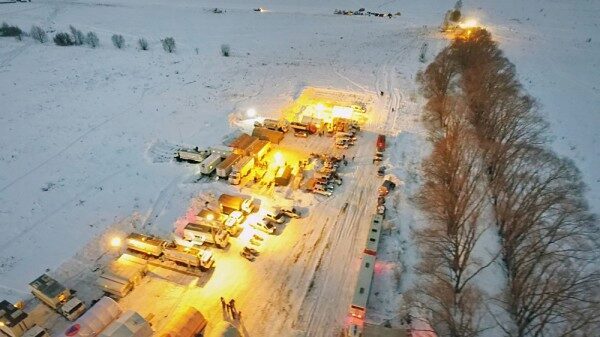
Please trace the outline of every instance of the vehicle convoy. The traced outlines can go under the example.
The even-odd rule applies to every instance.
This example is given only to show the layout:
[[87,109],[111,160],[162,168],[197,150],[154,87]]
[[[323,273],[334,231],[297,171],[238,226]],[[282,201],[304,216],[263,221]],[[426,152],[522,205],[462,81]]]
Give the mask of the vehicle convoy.
[[32,294],[44,303],[72,322],[85,312],[86,308],[85,304],[80,300],[73,296],[73,290],[68,289],[46,274],[45,273],[29,284]]
[[203,161],[200,164],[200,173],[207,175],[213,174],[211,173],[215,171],[215,170],[218,164],[222,161],[222,157],[221,154],[217,153],[213,153]]
[[233,185],[237,185],[241,183],[241,179],[249,174],[254,166],[254,158],[249,156],[245,156],[240,159],[233,165],[231,174],[230,174],[228,179],[229,183]]
[[227,179],[229,176],[235,164],[242,156],[238,154],[231,154],[223,161],[217,165],[216,169],[216,173],[219,178]]
[[196,267],[204,271],[210,269],[214,264],[212,253],[207,249],[187,247],[177,244],[173,242],[151,237],[136,233],[131,233],[126,240],[128,249],[155,257],[159,257],[163,256],[165,259],[187,265],[187,266]]
[[211,222],[198,220],[195,222],[190,222],[183,228],[183,239],[194,245],[201,246],[206,243],[215,245],[216,247],[223,248],[227,247],[229,243],[229,233],[218,225]]
[[239,196],[235,196],[227,194],[222,194],[218,200],[221,213],[230,214],[235,211],[240,211],[245,214],[253,213],[254,209],[253,198],[248,198]]

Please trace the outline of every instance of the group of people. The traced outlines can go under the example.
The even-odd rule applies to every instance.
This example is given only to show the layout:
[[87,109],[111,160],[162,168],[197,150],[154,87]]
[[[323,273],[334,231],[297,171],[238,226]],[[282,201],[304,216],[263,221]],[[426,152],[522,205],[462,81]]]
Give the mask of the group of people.
[[222,308],[223,312],[228,314],[229,316],[230,314],[233,319],[241,320],[241,311],[238,311],[235,306],[235,301],[236,300],[232,299],[228,302],[226,302],[224,298],[220,296],[221,305],[222,303]]

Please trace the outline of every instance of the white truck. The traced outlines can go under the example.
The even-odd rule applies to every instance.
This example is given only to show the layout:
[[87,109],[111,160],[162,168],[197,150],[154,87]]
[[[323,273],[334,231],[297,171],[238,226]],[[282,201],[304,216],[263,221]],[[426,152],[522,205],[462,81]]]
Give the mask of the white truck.
[[245,156],[238,161],[233,167],[228,179],[229,183],[233,185],[237,185],[241,183],[241,179],[250,173],[250,172],[254,166],[254,158],[249,156]]
[[214,172],[217,166],[222,160],[221,154],[217,153],[213,153],[203,161],[200,164],[200,173],[202,174],[209,175],[213,172]]
[[216,172],[217,176],[224,179],[228,178],[235,164],[242,156],[238,154],[231,154],[223,161],[217,165]]
[[85,304],[80,300],[72,295],[72,291],[68,289],[46,274],[44,274],[29,284],[32,294],[44,303],[72,322],[85,312],[86,308]]
[[204,271],[208,270],[214,265],[213,254],[210,250],[193,247],[187,247],[176,244],[172,244],[165,247],[164,251],[165,258],[188,266],[198,268]]
[[190,222],[184,227],[183,234],[183,239],[195,245],[201,246],[205,243],[213,244],[220,248],[225,248],[229,243],[229,233],[223,229],[206,221],[198,221],[196,222]]

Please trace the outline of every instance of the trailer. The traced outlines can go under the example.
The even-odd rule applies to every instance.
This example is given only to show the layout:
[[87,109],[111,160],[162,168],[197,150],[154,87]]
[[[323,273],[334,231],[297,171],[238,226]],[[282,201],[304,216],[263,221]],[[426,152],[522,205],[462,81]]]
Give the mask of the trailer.
[[225,160],[218,164],[216,168],[216,172],[217,176],[224,179],[228,178],[232,170],[234,165],[242,156],[238,154],[230,154]]
[[208,322],[202,313],[193,307],[188,307],[179,313],[178,313],[176,317],[168,322],[160,337],[193,337],[197,336],[204,330],[208,323]]
[[182,150],[178,150],[175,156],[175,159],[179,161],[185,161],[195,163],[199,163],[201,162],[210,155],[210,151],[200,151],[197,149],[190,150],[188,149],[180,149]]
[[115,320],[110,323],[107,327],[102,330],[98,336],[103,337],[150,337],[153,335],[153,331],[149,322],[138,313],[134,311],[128,310],[122,314]]
[[230,184],[236,185],[240,184],[242,178],[249,174],[251,170],[254,166],[254,157],[247,156],[242,158],[233,166],[232,171],[230,175],[228,180]]
[[227,194],[222,194],[218,200],[221,211],[221,213],[228,214],[232,213],[234,211],[240,211],[246,214],[252,213],[254,210],[253,199],[239,196],[235,196]]
[[202,174],[209,175],[213,172],[214,172],[217,166],[222,160],[221,154],[217,153],[213,153],[203,161],[200,164],[200,173]]
[[211,251],[206,249],[201,249],[193,247],[187,247],[176,244],[171,244],[166,246],[163,252],[165,257],[166,258],[172,261],[181,263],[190,267],[194,267],[199,268],[204,271],[209,270],[214,264],[213,255]]
[[374,270],[374,266],[376,260],[375,256],[368,254],[363,254],[362,262],[354,294],[349,313],[352,317],[360,321],[364,322],[366,314],[367,302],[371,287]]
[[291,178],[292,172],[291,167],[286,165],[281,171],[280,169],[280,174],[276,175],[274,179],[274,182],[276,186],[287,186],[289,183]]
[[147,265],[146,261],[127,254],[124,254],[115,261],[106,266],[103,271],[96,281],[96,284],[105,292],[118,297],[125,297],[134,287],[140,283],[147,270]]
[[220,248],[225,248],[229,243],[229,233],[217,226],[205,221],[200,221],[198,222],[190,222],[183,228],[183,239],[188,241],[194,245],[201,246],[205,243],[212,244]]
[[253,136],[261,140],[265,140],[275,144],[279,144],[284,137],[284,132],[280,131],[273,130],[263,127],[256,127],[253,129],[252,136]]
[[310,132],[310,129],[309,124],[297,122],[293,122],[289,124],[291,125],[290,126],[295,132],[299,131],[303,131]]
[[50,335],[47,330],[37,325],[34,325],[34,326],[23,334],[22,337],[50,337]]
[[127,236],[126,240],[126,245],[128,249],[142,253],[149,256],[158,257],[162,254],[163,247],[166,243],[166,241],[157,238],[136,233],[132,233]]

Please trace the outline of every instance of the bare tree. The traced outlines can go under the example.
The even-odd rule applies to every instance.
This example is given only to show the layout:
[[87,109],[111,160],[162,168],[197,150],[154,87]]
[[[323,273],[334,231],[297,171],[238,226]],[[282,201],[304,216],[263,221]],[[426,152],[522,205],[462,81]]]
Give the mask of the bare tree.
[[35,26],[32,26],[30,32],[30,36],[35,40],[41,43],[45,43],[48,39],[46,32],[41,28],[41,27],[33,25]]
[[487,227],[484,215],[487,205],[487,197],[485,189],[485,171],[476,141],[469,129],[458,121],[449,125],[446,137],[436,143],[431,156],[423,163],[424,184],[417,197],[417,201],[430,221],[430,226],[417,234],[417,240],[422,248],[423,261],[417,269],[429,282],[425,290],[426,296],[430,301],[427,306],[433,313],[439,329],[447,332],[449,336],[476,336],[480,330],[477,319],[480,308],[480,291],[470,283],[479,273],[493,262],[493,258],[483,262],[473,256],[476,245]]
[[85,43],[85,36],[82,31],[79,30],[74,27],[75,26],[70,25],[69,27],[73,38],[72,40],[74,45],[81,45]]
[[165,39],[161,40],[163,47],[163,49],[169,53],[173,53],[175,50],[175,42],[174,38],[170,37],[166,37]]
[[141,50],[148,50],[149,45],[148,44],[147,40],[143,38],[140,38],[138,41],[139,46]]
[[123,48],[125,44],[125,40],[123,36],[119,34],[113,34],[111,38],[112,41],[114,46],[119,49],[121,49]]
[[90,45],[93,48],[97,48],[95,47],[99,46],[99,39],[95,33],[93,32],[88,32],[86,36],[86,44]]

